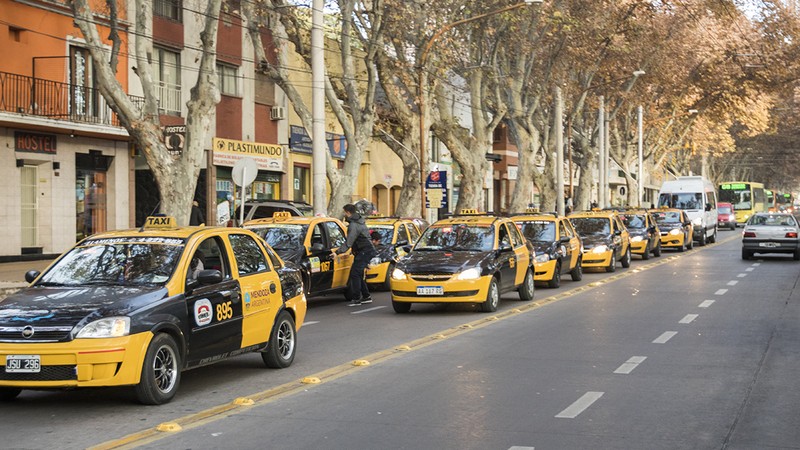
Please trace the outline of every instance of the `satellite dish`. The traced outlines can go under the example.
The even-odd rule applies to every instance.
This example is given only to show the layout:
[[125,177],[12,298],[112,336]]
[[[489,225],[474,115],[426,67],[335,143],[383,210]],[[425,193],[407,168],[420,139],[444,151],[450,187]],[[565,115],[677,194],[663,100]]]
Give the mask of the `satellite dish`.
[[237,186],[248,186],[256,179],[258,172],[258,167],[256,161],[250,157],[245,157],[238,160],[234,165],[232,169],[232,179]]

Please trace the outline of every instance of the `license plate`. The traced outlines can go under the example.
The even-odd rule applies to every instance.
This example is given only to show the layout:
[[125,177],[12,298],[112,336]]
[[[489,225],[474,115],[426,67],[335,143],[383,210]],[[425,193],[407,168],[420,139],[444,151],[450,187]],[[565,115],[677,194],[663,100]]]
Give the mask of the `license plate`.
[[422,296],[443,295],[443,286],[418,286],[417,289],[417,295]]
[[758,244],[761,247],[773,248],[780,247],[780,245],[779,243],[771,242],[762,242]]
[[40,355],[7,355],[5,370],[6,373],[39,373],[41,369],[40,360]]

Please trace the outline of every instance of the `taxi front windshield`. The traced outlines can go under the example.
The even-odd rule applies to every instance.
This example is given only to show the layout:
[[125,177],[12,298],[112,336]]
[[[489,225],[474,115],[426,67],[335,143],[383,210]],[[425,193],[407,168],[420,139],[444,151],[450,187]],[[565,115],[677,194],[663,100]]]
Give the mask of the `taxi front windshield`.
[[576,230],[581,236],[596,235],[606,235],[610,234],[610,220],[607,218],[574,218],[570,220]]
[[551,221],[526,221],[518,224],[524,237],[531,241],[540,241],[551,242],[555,240],[555,223]]
[[645,228],[646,221],[644,215],[634,214],[625,214],[623,215],[619,215],[624,225],[629,229],[640,229]]
[[660,212],[654,213],[657,223],[662,224],[668,224],[681,223],[681,216],[680,212],[672,211],[668,211],[664,212]]
[[156,242],[145,242],[141,240],[120,238],[122,239],[104,239],[88,241],[71,250],[43,275],[37,285],[51,286],[96,285],[118,285],[129,286],[162,285],[170,278],[178,263],[184,247],[183,239],[172,239],[148,238]]
[[373,233],[377,233],[380,237],[380,240],[377,245],[382,246],[391,245],[393,237],[394,231],[394,226],[373,226],[369,228],[371,238]]
[[492,226],[483,226],[458,224],[433,227],[429,227],[420,238],[413,250],[429,251],[436,250],[461,251],[492,251],[494,244],[494,231]]
[[250,229],[263,238],[267,243],[271,247],[276,251],[293,250],[303,246],[306,233],[308,226],[296,224],[276,224],[260,228]]

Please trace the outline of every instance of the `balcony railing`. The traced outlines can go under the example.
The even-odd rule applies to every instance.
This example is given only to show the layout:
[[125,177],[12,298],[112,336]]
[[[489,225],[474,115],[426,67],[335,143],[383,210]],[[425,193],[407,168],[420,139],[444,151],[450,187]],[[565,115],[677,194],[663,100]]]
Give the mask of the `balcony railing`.
[[[110,108],[98,89],[15,74],[0,71],[0,111],[4,111],[29,115],[45,117],[58,120],[114,126],[118,127],[122,126],[117,115]],[[135,104],[142,106],[144,102],[144,97],[128,96]]]

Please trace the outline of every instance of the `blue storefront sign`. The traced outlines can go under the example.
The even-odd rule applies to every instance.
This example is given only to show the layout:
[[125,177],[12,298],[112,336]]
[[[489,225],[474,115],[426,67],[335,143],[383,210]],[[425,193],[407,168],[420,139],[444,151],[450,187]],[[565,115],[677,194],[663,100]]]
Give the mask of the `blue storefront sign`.
[[444,208],[448,208],[447,187],[447,171],[433,171],[428,176],[425,183],[426,189],[426,207],[435,209]]
[[[312,140],[304,127],[293,125],[290,128],[290,148],[292,152],[312,154]],[[346,158],[347,148],[346,140],[344,135],[326,132],[326,140],[331,156],[336,159],[342,159]]]

